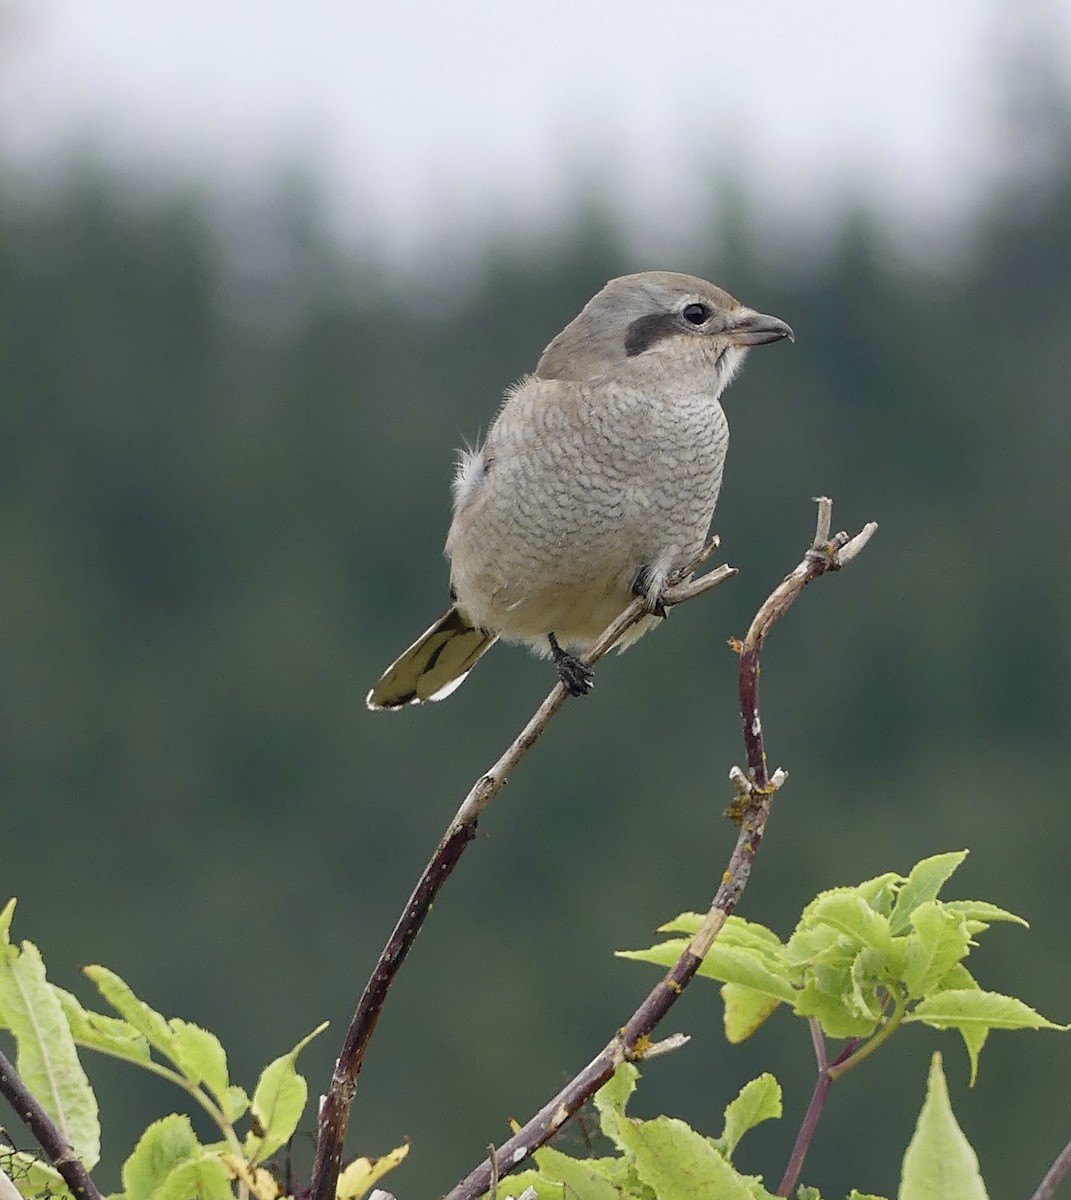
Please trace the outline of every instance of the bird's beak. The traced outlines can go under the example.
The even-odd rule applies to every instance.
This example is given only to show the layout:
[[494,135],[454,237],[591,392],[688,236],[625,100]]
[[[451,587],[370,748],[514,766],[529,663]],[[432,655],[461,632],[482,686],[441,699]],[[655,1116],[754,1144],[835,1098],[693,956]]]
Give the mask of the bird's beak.
[[784,339],[794,341],[793,331],[787,323],[775,317],[747,310],[727,331],[728,338],[735,345],[748,347],[770,343]]

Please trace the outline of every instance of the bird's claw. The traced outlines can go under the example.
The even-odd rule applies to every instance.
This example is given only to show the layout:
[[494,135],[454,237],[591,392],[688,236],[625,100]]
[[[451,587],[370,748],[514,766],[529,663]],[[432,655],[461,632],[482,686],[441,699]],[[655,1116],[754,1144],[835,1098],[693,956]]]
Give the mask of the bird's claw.
[[561,649],[555,636],[551,632],[549,639],[553,659],[560,681],[571,696],[581,696],[590,693],[594,686],[594,670],[578,658]]

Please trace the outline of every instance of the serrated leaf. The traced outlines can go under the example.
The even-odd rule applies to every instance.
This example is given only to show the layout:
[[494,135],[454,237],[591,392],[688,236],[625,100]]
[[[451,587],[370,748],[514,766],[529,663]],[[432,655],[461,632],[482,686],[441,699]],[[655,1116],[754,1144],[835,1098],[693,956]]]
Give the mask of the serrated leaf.
[[251,1101],[254,1128],[246,1137],[244,1147],[246,1155],[251,1163],[257,1163],[269,1157],[290,1139],[296,1128],[307,1101],[308,1089],[306,1081],[296,1072],[295,1065],[298,1054],[315,1037],[327,1027],[326,1021],[303,1039],[289,1052],[270,1063],[261,1074]]
[[[622,1163],[620,1159],[576,1159],[548,1146],[536,1152],[535,1158],[540,1174],[551,1183],[563,1185],[565,1200],[622,1200],[620,1188],[615,1181],[620,1175]],[[513,1180],[508,1180],[509,1186],[513,1187]]]
[[16,898],[11,898],[0,912],[0,948],[10,945],[10,930],[14,915],[17,903]]
[[958,964],[969,952],[970,936],[963,918],[947,910],[945,906],[934,900],[928,900],[919,904],[911,915],[911,931],[906,938],[906,951],[902,978],[912,998],[923,997],[935,988],[951,968]]
[[850,1200],[886,1200],[886,1198],[868,1193],[864,1194],[859,1192],[853,1188],[847,1199]]
[[565,1186],[558,1182],[548,1180],[541,1172],[535,1169],[527,1170],[511,1174],[500,1182],[498,1193],[499,1200],[508,1200],[525,1194],[527,1189],[531,1189],[537,1200],[574,1200],[566,1194]]
[[953,1114],[942,1069],[940,1053],[935,1053],[932,1059],[925,1100],[913,1135],[904,1157],[897,1200],[989,1200],[979,1171],[977,1158]]
[[771,1195],[759,1186],[754,1178],[741,1175],[714,1147],[710,1141],[677,1118],[661,1117],[648,1121],[623,1123],[621,1133],[640,1180],[654,1191],[659,1200],[694,1200],[698,1196],[715,1196],[720,1200],[753,1200]]
[[[722,946],[719,940],[710,948],[697,971],[697,975],[724,983],[736,983],[784,1002],[791,1002],[795,992],[790,980],[772,971],[761,953],[742,947]],[[674,965],[688,944],[684,939],[673,939],[645,950],[616,952],[617,957],[648,962],[665,967]]]
[[240,1085],[230,1085],[224,1095],[218,1098],[224,1115],[232,1124],[247,1112],[250,1106],[250,1097]]
[[[980,1054],[988,1037],[989,1029],[984,1026],[972,1026],[958,1029],[966,1049],[970,1065],[970,1075],[969,1086],[973,1087],[977,1079]],[[981,989],[965,965],[961,962],[952,967],[941,980],[935,990],[939,991],[954,990],[963,990],[980,991]]]
[[725,1109],[723,1134],[717,1141],[718,1150],[729,1160],[743,1135],[759,1124],[767,1120],[780,1118],[782,1114],[782,1097],[780,1085],[773,1075],[765,1073],[745,1084],[738,1095]]
[[891,935],[889,919],[870,907],[866,900],[854,890],[828,895],[817,903],[808,906],[810,922],[827,924],[863,945],[869,946],[886,955],[891,951]]
[[898,933],[906,929],[916,908],[924,903],[935,900],[944,884],[968,856],[968,850],[958,852],[951,852],[924,859],[915,865],[900,890],[890,918],[890,925],[893,932]]
[[83,967],[83,973],[92,981],[108,1004],[115,1009],[124,1020],[147,1039],[149,1045],[171,1059],[174,1034],[166,1019],[134,994],[132,989],[116,974],[107,968],[97,965]]
[[[31,942],[24,942],[18,949],[5,938],[0,944],[0,1012],[17,1045],[16,1067],[23,1081],[73,1147],[87,1169],[92,1169],[100,1158],[100,1125],[96,1099],[83,1069],[60,1000],[48,982],[41,954]],[[14,909],[14,901],[3,910],[3,931],[7,934]]]
[[985,923],[1008,922],[1015,923],[1025,928],[1029,928],[1029,923],[1021,917],[986,901],[967,900],[944,902],[945,908],[956,913],[967,920]]
[[808,924],[801,921],[785,946],[784,951],[784,959],[789,968],[797,968],[820,962],[839,961],[846,964],[851,959],[851,952],[841,945],[841,935],[837,929],[827,924]]
[[594,1105],[599,1116],[600,1127],[604,1135],[620,1149],[622,1148],[617,1137],[628,1101],[635,1089],[639,1074],[638,1069],[631,1063],[625,1062],[618,1065],[610,1079],[596,1092],[593,1098]]
[[173,1034],[171,1054],[172,1060],[188,1081],[195,1086],[204,1083],[217,1099],[223,1098],[230,1086],[226,1054],[218,1038],[210,1032],[194,1024],[178,1018],[172,1018],[168,1023]]
[[229,1175],[222,1161],[216,1155],[204,1155],[176,1167],[164,1180],[154,1194],[153,1200],[234,1200]]
[[882,875],[863,882],[852,889],[873,909],[881,915],[888,917],[891,912],[900,887],[904,882],[903,877],[894,872],[888,872]]
[[172,1114],[150,1124],[123,1165],[121,1175],[126,1200],[147,1200],[177,1166],[199,1156],[202,1150],[187,1115]]
[[980,1027],[991,1029],[1047,1029],[1067,1031],[1071,1026],[1052,1023],[1020,1000],[993,992],[970,990],[945,990],[926,997],[910,1010],[905,1021],[921,1021],[938,1029]]
[[724,1028],[726,1039],[730,1044],[738,1044],[753,1034],[779,1006],[781,1002],[777,999],[737,984],[725,983],[720,990],[724,1005]]
[[150,1053],[147,1040],[123,1019],[86,1010],[74,995],[52,984],[53,990],[59,1000],[76,1044],[131,1062],[142,1064],[150,1061]]
[[847,995],[844,1000],[852,1015],[873,1022],[880,1020],[883,1008],[878,992],[886,977],[884,956],[871,948],[865,947],[859,953],[853,962],[850,974],[851,982],[850,999]]
[[858,1016],[846,1004],[841,993],[827,991],[809,983],[798,993],[794,1008],[796,1015],[803,1017],[815,1017],[819,1022],[826,1036],[838,1039],[853,1037],[865,1037],[874,1032],[876,1021]]
[[697,932],[705,918],[703,914],[692,912],[683,912],[676,917],[659,926],[655,932],[662,933],[675,933],[682,934],[689,938]]
[[336,1200],[358,1200],[379,1180],[403,1161],[410,1150],[407,1143],[375,1159],[367,1158],[359,1158],[347,1165],[340,1174],[336,1190]]

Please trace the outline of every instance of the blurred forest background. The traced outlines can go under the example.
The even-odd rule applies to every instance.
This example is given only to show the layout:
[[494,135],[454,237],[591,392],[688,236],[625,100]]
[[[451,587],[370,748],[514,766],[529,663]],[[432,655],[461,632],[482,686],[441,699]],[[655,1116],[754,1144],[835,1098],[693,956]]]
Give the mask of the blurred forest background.
[[[790,769],[742,912],[785,933],[814,892],[966,846],[973,852],[948,894],[990,899],[1026,916],[1033,930],[996,929],[973,968],[984,986],[1021,996],[1055,1021],[1071,1019],[1068,756],[1071,264],[1071,114],[1057,95],[1009,128],[1009,155],[1033,138],[1047,150],[979,210],[954,256],[907,254],[861,206],[801,250],[770,253],[731,180],[712,188],[705,258],[651,263],[636,252],[602,196],[544,246],[492,234],[460,281],[436,269],[399,271],[370,251],[336,241],[311,189],[295,176],[235,221],[191,188],[154,199],[84,159],[47,190],[8,186],[0,197],[0,759],[4,791],[2,895],[20,897],[15,933],[40,944],[54,980],[90,999],[75,970],[89,960],[111,965],[154,1005],[217,1031],[243,1083],[325,1016],[333,1025],[301,1058],[313,1094],[323,1090],[355,998],[423,862],[469,785],[510,739],[552,682],[548,665],[499,647],[449,703],[392,717],[367,714],[362,699],[377,673],[445,606],[448,485],[454,448],[487,426],[503,387],[533,366],[542,346],[611,275],[664,266],[702,274],[795,326],[797,342],[757,352],[725,400],[734,434],[716,526],[739,577],[603,668],[593,698],[569,705],[490,811],[396,985],[367,1061],[351,1127],[351,1150],[377,1154],[411,1136],[411,1159],[391,1183],[403,1197],[441,1193],[597,1051],[654,981],[653,971],[611,958],[613,949],[646,945],[660,920],[707,904],[731,844],[726,770],[742,759],[728,637],[743,634],[752,612],[809,543],[817,493],[833,496],[837,528],[879,520],[880,534],[852,569],[811,589],[770,639],[763,672],[764,718],[772,764]],[[923,1092],[929,1050],[944,1047],[955,1106],[994,1195],[1026,1195],[1071,1132],[1071,1043],[1049,1034],[991,1037],[974,1091],[956,1038],[914,1027],[834,1090],[803,1178],[835,1197],[853,1186],[890,1195]],[[814,1081],[807,1029],[779,1016],[742,1048],[724,1046],[716,989],[699,981],[667,1024],[695,1035],[687,1049],[646,1068],[635,1110],[678,1114],[712,1133],[736,1088],[764,1068],[786,1088],[786,1118],[745,1141],[740,1164],[776,1185]],[[106,1119],[101,1184],[112,1189],[135,1132],[182,1098],[108,1061],[90,1061]]]

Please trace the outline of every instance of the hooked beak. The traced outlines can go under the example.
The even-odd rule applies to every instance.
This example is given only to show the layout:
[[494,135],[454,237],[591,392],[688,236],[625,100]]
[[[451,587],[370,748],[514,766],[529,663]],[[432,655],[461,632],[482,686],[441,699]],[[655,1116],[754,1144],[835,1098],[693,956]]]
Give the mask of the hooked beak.
[[793,331],[787,323],[775,317],[751,311],[747,311],[727,332],[729,340],[735,345],[747,347],[771,343],[784,339],[794,341]]

